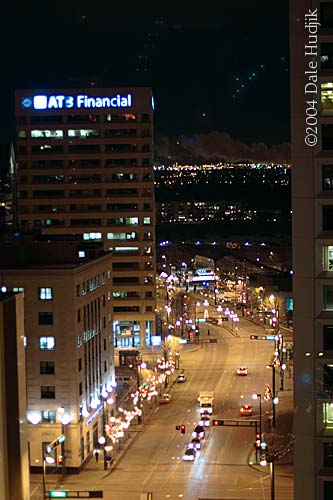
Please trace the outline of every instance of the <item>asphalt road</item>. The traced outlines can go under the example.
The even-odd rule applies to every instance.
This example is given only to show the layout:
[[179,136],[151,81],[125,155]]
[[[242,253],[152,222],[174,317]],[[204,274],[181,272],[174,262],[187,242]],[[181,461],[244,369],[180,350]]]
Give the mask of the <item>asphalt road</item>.
[[[180,366],[188,377],[184,384],[174,384],[170,391],[172,398],[170,404],[158,406],[124,454],[111,471],[84,471],[78,476],[67,476],[63,489],[82,490],[102,489],[106,500],[146,500],[148,491],[152,493],[152,500],[170,499],[201,500],[271,500],[271,485],[269,469],[250,466],[249,461],[254,449],[255,427],[214,426],[207,429],[202,451],[193,463],[182,461],[185,444],[191,440],[191,433],[199,418],[197,397],[200,390],[215,390],[214,418],[238,420],[259,420],[259,403],[251,398],[252,393],[264,393],[266,383],[270,383],[271,371],[264,366],[272,360],[273,341],[250,340],[250,334],[258,333],[258,327],[241,319],[237,337],[223,328],[210,325],[210,338],[217,338],[217,343],[205,343],[201,345],[187,345],[181,353]],[[278,472],[275,473],[276,489],[275,500],[292,500],[293,479]],[[246,402],[252,404],[255,410],[252,417],[240,417],[239,407]],[[271,402],[262,401],[262,417],[264,421],[271,413]],[[240,365],[246,365],[250,371],[247,377],[237,376],[236,371]],[[183,436],[175,426],[185,424],[186,431]],[[202,337],[206,337],[207,325],[201,329]]]

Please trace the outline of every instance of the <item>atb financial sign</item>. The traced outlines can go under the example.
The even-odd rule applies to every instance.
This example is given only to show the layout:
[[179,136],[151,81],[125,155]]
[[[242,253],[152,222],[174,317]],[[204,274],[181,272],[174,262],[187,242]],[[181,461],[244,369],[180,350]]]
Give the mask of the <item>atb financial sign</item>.
[[23,108],[27,109],[40,110],[74,109],[91,109],[96,108],[100,109],[121,108],[130,108],[132,105],[132,94],[121,95],[119,93],[112,96],[93,96],[85,94],[79,94],[75,96],[59,94],[55,95],[49,95],[41,94],[22,98],[21,103]]

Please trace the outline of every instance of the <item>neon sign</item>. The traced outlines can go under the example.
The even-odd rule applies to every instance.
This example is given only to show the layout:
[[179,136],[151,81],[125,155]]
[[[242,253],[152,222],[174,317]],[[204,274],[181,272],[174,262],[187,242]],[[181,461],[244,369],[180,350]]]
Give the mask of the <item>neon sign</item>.
[[112,96],[93,96],[85,94],[81,94],[74,96],[58,94],[60,95],[35,95],[31,97],[24,97],[21,102],[23,108],[31,108],[35,110],[69,109],[73,108],[80,109],[103,108],[127,108],[132,106],[132,94],[123,95],[119,94]]

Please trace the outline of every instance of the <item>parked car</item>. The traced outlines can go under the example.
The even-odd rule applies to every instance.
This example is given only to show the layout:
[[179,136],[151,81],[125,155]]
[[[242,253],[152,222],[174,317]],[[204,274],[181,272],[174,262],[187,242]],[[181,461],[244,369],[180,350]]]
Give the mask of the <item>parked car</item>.
[[246,376],[248,373],[248,368],[244,366],[242,366],[237,369],[237,374],[242,376]]
[[184,383],[186,380],[186,378],[184,374],[183,373],[179,375],[178,374],[176,381],[178,383]]

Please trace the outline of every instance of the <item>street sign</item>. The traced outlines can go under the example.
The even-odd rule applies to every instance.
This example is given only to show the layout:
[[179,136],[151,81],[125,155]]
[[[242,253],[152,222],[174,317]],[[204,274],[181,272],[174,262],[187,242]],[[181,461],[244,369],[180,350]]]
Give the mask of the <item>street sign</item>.
[[68,492],[66,491],[58,490],[60,491],[53,490],[55,491],[49,491],[49,498],[68,498]]
[[276,336],[274,335],[267,335],[263,338],[266,340],[276,340]]
[[206,318],[197,318],[197,322],[201,323],[206,322]]

